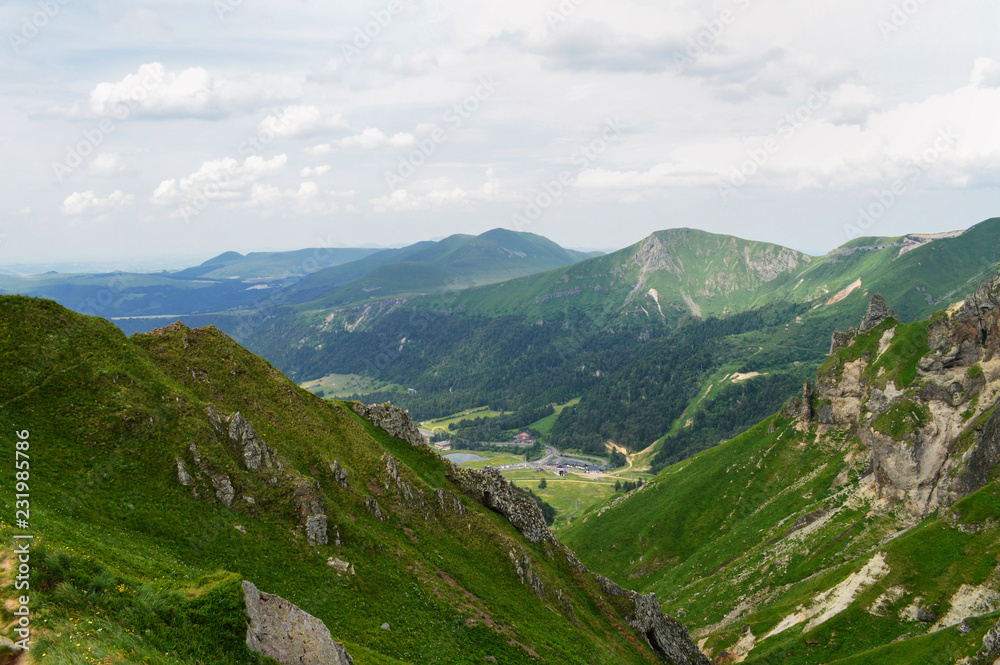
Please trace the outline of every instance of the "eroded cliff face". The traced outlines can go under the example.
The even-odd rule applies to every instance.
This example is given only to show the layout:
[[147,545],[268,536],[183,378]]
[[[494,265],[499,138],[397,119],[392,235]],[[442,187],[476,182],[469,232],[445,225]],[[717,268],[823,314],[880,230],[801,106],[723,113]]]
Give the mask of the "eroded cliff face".
[[846,333],[835,333],[831,356],[818,373],[815,390],[787,408],[799,411],[803,428],[816,423],[821,433],[834,429],[854,430],[869,452],[875,497],[886,505],[901,502],[915,519],[925,516],[940,507],[946,507],[983,486],[1000,458],[1000,415],[994,409],[1000,395],[1000,276],[981,286],[969,299],[933,316],[929,322],[899,326],[894,313],[880,296],[875,296],[862,325]]

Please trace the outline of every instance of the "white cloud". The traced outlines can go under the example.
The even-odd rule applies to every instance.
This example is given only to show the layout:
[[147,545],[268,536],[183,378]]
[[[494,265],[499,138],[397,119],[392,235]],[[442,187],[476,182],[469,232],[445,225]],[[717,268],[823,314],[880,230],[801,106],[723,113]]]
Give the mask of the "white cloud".
[[[191,67],[178,72],[170,72],[159,61],[141,65],[136,73],[127,75],[118,82],[100,82],[90,93],[86,114],[94,116],[123,118],[135,113],[152,116],[217,118],[225,116],[237,110],[256,107],[277,101],[294,99],[302,95],[299,85],[287,77],[279,78],[257,75],[238,81],[215,76],[203,67]],[[69,114],[80,115],[79,107],[74,107]]]
[[456,208],[471,209],[476,203],[489,202],[502,202],[519,200],[521,196],[507,190],[495,176],[492,169],[487,169],[487,181],[479,187],[471,189],[464,188],[447,179],[442,178],[426,184],[416,192],[405,189],[396,190],[392,194],[370,200],[375,213],[439,210]]
[[241,165],[236,159],[228,158],[206,162],[196,171],[188,176],[180,179],[171,179],[163,181],[156,187],[150,200],[153,204],[168,205],[201,198],[233,200],[242,198],[252,186],[281,172],[287,164],[287,155],[283,154],[266,161],[262,156],[249,156]]
[[803,116],[786,115],[761,133],[692,142],[672,152],[669,159],[646,168],[618,169],[592,167],[580,173],[573,184],[578,188],[622,200],[655,190],[738,183],[792,190],[827,188],[878,188],[910,174],[923,187],[961,188],[984,183],[1000,184],[1000,94],[1000,87],[987,87],[994,64],[977,61],[971,84],[948,93],[890,107],[867,87],[845,83],[829,95],[829,103],[812,109],[803,104]]
[[88,169],[92,174],[100,176],[110,176],[121,175],[129,172],[129,168],[124,163],[119,153],[101,153],[92,160],[88,165]]
[[286,106],[278,115],[268,115],[258,126],[258,135],[265,135],[268,131],[278,138],[291,138],[311,135],[329,130],[340,129],[346,129],[350,126],[340,113],[326,118],[317,106],[311,105]]
[[93,189],[85,192],[77,192],[72,194],[65,199],[60,210],[65,214],[77,216],[92,213],[98,213],[107,211],[116,207],[123,207],[131,203],[134,199],[133,195],[128,195],[117,189],[105,198],[100,198]]
[[855,84],[844,84],[832,93],[827,108],[827,118],[835,124],[854,124],[863,125],[868,119],[871,113],[884,109],[886,105],[884,101],[868,87]]
[[335,142],[340,148],[359,148],[365,150],[371,150],[386,146],[397,148],[408,147],[414,145],[416,139],[412,134],[400,132],[390,137],[377,128],[367,128],[358,135],[345,138]]
[[664,162],[643,171],[636,170],[622,171],[607,170],[602,168],[591,168],[580,173],[574,183],[576,187],[583,189],[614,190],[626,190],[637,189],[641,190],[714,184],[722,171],[716,170],[703,170],[691,164]]
[[323,214],[338,211],[340,207],[338,202],[342,200],[352,198],[355,193],[353,189],[346,192],[324,191],[314,181],[306,181],[301,183],[297,189],[283,189],[273,185],[262,183],[256,183],[252,185],[249,198],[245,206],[249,208],[291,210],[295,213],[303,215],[314,214]]
[[314,167],[306,167],[300,170],[299,177],[308,178],[322,176],[331,170],[333,166],[327,165],[321,165]]
[[998,62],[986,57],[981,57],[976,59],[973,71],[970,78],[972,85],[981,88],[996,88],[1000,87],[1000,62]]
[[305,153],[312,156],[325,156],[331,153],[333,148],[331,144],[327,143],[328,144],[321,144],[305,149]]

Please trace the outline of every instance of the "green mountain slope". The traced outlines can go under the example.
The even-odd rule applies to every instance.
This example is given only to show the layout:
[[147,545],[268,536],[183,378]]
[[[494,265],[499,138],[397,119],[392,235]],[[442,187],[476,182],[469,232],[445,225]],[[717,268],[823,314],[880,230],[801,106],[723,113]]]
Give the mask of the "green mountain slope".
[[580,405],[561,413],[551,435],[555,445],[603,453],[607,440],[640,451],[667,434],[653,463],[655,469],[731,437],[777,408],[792,390],[815,371],[829,349],[830,334],[857,321],[875,289],[891,297],[904,321],[916,320],[968,294],[1000,261],[1000,220],[994,218],[954,237],[860,238],[822,257],[810,257],[787,248],[689,229],[659,232],[629,248],[551,271],[486,286],[409,298],[397,287],[395,298],[380,300],[373,290],[366,302],[334,307],[329,300],[318,300],[219,323],[299,381],[334,373],[361,374],[417,390],[416,394],[377,394],[410,408],[422,420],[488,404],[498,411],[528,410],[581,397]]
[[[167,317],[171,320],[182,314],[224,311],[255,306],[274,290],[291,285],[307,274],[331,266],[355,261],[376,252],[370,249],[313,248],[287,252],[255,252],[243,256],[236,252],[227,252],[194,267],[179,271],[150,274],[129,273],[16,275],[0,276],[0,292],[48,298],[82,313],[107,317]],[[148,330],[156,327],[136,318],[131,324],[135,329]]]
[[[487,656],[504,663],[649,663],[686,645],[682,628],[614,586],[590,574],[549,533],[536,506],[495,476],[460,473],[425,447],[395,438],[355,413],[349,404],[325,402],[306,392],[215,329],[191,329],[179,324],[129,339],[107,321],[75,314],[50,301],[4,296],[0,306],[0,462],[13,471],[17,451],[26,487],[17,488],[12,471],[1,481],[0,582],[6,599],[14,593],[14,536],[30,534],[32,656],[45,662],[188,663],[262,663],[246,646],[241,579],[283,597],[322,620],[358,663],[482,663]],[[30,494],[30,532],[15,522],[15,492]],[[404,436],[408,420],[397,409],[374,410],[389,428]],[[8,606],[0,625],[4,636],[17,639]]]
[[642,489],[599,506],[560,534],[589,565],[615,579],[657,593],[667,607],[692,625],[692,632],[718,658],[724,652],[747,663],[953,663],[976,654],[1000,610],[1000,533],[1000,292],[1000,277],[979,289],[963,306],[902,326],[887,312],[869,318],[849,336],[838,336],[837,347],[818,371],[815,387],[740,436],[667,469]]
[[396,250],[387,250],[353,263],[316,272],[288,291],[287,302],[315,301],[309,307],[338,305],[381,298],[467,288],[546,271],[575,263],[593,255],[563,248],[549,240],[534,234],[495,229],[476,236],[454,235],[437,242],[424,242]]
[[206,261],[200,265],[173,273],[175,277],[190,279],[198,278],[211,279],[273,280],[305,275],[325,268],[357,261],[374,254],[380,250],[366,248],[310,248],[300,250],[280,252],[253,252],[243,255],[236,252],[227,252]]

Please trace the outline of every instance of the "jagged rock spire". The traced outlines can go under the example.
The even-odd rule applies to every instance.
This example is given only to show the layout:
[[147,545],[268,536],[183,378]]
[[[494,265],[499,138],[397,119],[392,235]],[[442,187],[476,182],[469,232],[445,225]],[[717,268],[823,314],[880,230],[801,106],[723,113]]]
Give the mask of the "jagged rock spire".
[[889,306],[880,294],[875,294],[871,299],[868,310],[859,327],[859,333],[864,333],[876,327],[888,318],[892,318],[900,322],[898,314]]

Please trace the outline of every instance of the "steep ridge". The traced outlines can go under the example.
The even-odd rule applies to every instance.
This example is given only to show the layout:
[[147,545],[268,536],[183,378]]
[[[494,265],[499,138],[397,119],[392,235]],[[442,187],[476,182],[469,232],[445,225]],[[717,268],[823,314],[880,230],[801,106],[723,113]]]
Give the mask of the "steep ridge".
[[[405,441],[359,416],[348,403],[324,402],[301,389],[217,330],[179,324],[128,339],[107,321],[74,314],[49,301],[2,296],[0,308],[0,460],[14,467],[15,436],[30,442],[32,651],[56,662],[262,663],[258,650],[284,662],[322,662],[325,653],[353,663],[610,663],[707,663],[677,623],[660,613],[655,597],[627,592],[593,576],[550,534],[536,506],[490,475],[463,474],[415,439],[407,415],[389,406],[357,408]],[[0,586],[10,591],[13,535],[26,533],[3,520]],[[4,515],[14,515],[14,492],[10,483],[0,499]],[[278,625],[292,624],[293,642],[273,632]],[[6,614],[2,632],[14,637]],[[471,486],[486,487],[481,498]]]
[[1000,607],[1000,411],[1000,280],[997,276],[958,304],[917,323],[900,324],[883,298],[874,296],[860,327],[833,336],[831,354],[818,371],[816,381],[774,415],[738,437],[665,470],[654,481],[608,505],[598,507],[560,534],[588,565],[617,581],[657,593],[667,611],[683,619],[718,662],[777,663],[970,663],[980,650],[991,651]]

